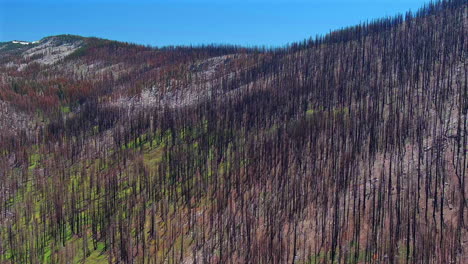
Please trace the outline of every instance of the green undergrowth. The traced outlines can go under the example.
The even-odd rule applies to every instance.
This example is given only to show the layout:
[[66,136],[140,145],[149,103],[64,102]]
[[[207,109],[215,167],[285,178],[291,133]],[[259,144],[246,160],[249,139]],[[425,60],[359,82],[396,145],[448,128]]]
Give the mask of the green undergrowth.
[[[173,214],[188,201],[182,198],[187,189],[194,188],[200,180],[209,185],[214,179],[214,174],[218,175],[217,181],[222,181],[227,172],[240,166],[245,166],[250,162],[241,160],[236,166],[228,159],[233,151],[231,145],[227,144],[223,158],[216,157],[220,154],[213,143],[224,137],[234,137],[230,131],[218,132],[208,131],[208,124],[204,121],[200,126],[191,129],[187,128],[172,134],[169,130],[164,132],[158,131],[155,136],[144,133],[116,148],[108,150],[105,155],[78,159],[73,163],[57,153],[42,154],[46,148],[42,146],[31,146],[28,151],[28,179],[5,204],[8,209],[18,213],[19,220],[11,227],[13,231],[35,236],[34,254],[45,263],[59,263],[64,256],[72,257],[73,263],[108,263],[107,248],[100,238],[92,239],[90,223],[94,221],[92,213],[95,208],[104,206],[110,198],[115,207],[110,218],[125,219],[138,213],[136,208],[129,212],[128,201],[139,199],[148,193],[148,184],[158,178],[159,165],[169,161],[167,149],[174,149],[187,154],[186,161],[198,164],[210,164],[219,160],[216,167],[207,166],[206,170],[200,171],[202,177],[189,177],[183,180],[167,169],[166,182],[156,187],[162,198],[169,197],[180,197],[172,200],[167,198],[169,215]],[[67,200],[63,200],[63,210],[69,213],[74,210],[78,212],[73,217],[78,217],[82,223],[89,223],[80,230],[73,230],[70,222],[72,218],[66,218],[61,225],[54,224],[54,215],[55,201],[61,199],[56,196],[67,192]],[[190,207],[203,208],[214,202],[206,198],[207,190],[202,189],[195,201],[190,201]],[[10,261],[26,260],[30,257],[8,250],[0,255],[0,264],[3,260]],[[108,189],[101,181],[100,186],[95,182],[109,174],[117,175],[116,188]],[[55,169],[46,172],[43,177],[44,182],[38,185],[39,171],[46,166],[44,162],[63,162]],[[188,248],[191,241],[187,238],[177,237],[171,249]],[[211,146],[205,151],[200,151],[200,139],[203,134]],[[138,170],[141,160],[148,175],[150,182],[139,176],[144,172]],[[147,208],[161,201],[148,199],[144,203]],[[25,246],[16,246],[18,252],[28,252]],[[159,227],[163,229],[169,226],[170,219],[161,220],[167,223]],[[96,229],[98,233],[104,227],[100,221]],[[126,165],[122,167],[122,157],[127,157]],[[1,228],[0,233],[7,234],[8,230]],[[90,233],[86,236],[80,237],[84,232]],[[60,185],[55,184],[60,178]],[[162,248],[162,252],[170,250]],[[93,243],[98,245],[95,250]],[[18,245],[21,240],[15,240]],[[6,240],[6,236],[0,238]]]
[[66,114],[70,113],[71,111],[71,110],[70,106],[66,105],[62,106],[60,108],[61,113]]

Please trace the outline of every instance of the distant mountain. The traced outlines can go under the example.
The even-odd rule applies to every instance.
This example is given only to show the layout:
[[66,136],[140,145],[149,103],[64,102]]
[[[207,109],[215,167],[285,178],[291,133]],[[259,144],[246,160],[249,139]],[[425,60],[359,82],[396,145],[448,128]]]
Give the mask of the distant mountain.
[[0,43],[0,263],[468,263],[467,142],[468,125],[467,54],[467,2],[462,0],[432,2],[418,11],[345,28],[320,37],[273,49],[219,45],[172,47],[152,47],[103,39],[68,35],[50,36],[36,42],[14,41]]

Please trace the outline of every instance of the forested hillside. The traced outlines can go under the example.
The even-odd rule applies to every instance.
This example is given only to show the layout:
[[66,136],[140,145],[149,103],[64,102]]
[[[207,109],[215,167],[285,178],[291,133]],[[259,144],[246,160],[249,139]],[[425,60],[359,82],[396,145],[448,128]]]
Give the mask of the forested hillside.
[[65,35],[47,37],[37,42],[0,42],[0,263],[354,263],[468,263],[468,175],[467,0],[447,0],[430,4],[415,12],[356,25],[280,48],[249,48],[217,45],[156,48],[95,38]]

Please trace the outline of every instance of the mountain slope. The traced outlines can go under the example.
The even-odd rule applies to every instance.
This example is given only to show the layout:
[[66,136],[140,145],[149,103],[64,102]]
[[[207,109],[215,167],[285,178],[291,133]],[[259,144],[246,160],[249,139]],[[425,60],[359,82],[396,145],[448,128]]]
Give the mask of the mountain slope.
[[[467,118],[468,106],[466,57],[467,1],[442,1],[425,7],[417,12],[347,28],[322,37],[271,50],[224,46],[154,48],[100,39],[65,35],[46,38],[36,43],[0,49],[0,122],[2,131],[0,139],[0,261],[16,263],[31,262],[60,263],[74,262],[99,263],[447,263],[468,262],[467,201]],[[24,121],[8,126],[13,115]]]

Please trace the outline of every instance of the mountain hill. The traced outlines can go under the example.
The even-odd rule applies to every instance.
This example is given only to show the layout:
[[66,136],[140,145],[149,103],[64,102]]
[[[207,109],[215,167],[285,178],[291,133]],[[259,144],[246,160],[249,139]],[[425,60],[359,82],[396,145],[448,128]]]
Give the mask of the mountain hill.
[[218,45],[157,48],[96,38],[67,35],[46,37],[36,42],[13,41],[0,43],[0,263],[468,263],[467,157],[468,99],[467,76],[467,1],[449,0],[429,4],[418,11],[345,28],[320,37],[273,49]]

